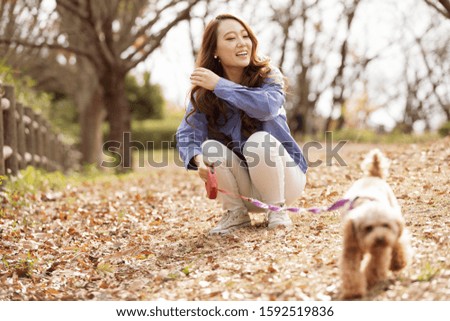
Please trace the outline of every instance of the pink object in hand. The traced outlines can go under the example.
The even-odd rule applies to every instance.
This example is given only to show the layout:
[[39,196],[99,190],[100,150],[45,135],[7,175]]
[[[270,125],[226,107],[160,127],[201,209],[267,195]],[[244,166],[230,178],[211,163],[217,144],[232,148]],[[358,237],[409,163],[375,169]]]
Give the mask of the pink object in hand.
[[206,180],[205,185],[208,198],[211,199],[216,199],[218,192],[218,187],[217,180],[214,169],[212,166],[208,172],[207,182]]

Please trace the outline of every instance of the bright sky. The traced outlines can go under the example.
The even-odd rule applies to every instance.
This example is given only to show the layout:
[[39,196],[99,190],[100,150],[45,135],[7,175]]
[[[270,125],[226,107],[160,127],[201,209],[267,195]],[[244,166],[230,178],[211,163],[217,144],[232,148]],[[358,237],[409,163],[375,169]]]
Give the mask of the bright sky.
[[[388,42],[406,36],[400,31],[405,27],[404,14],[408,17],[406,24],[417,36],[422,33],[427,24],[426,17],[422,14],[425,8],[422,0],[364,0],[361,4],[356,16],[352,31],[355,42],[364,44],[369,53],[377,53],[387,46]],[[194,66],[194,60],[192,56],[187,23],[183,22],[171,31],[166,38],[162,47],[155,52],[146,62],[138,66],[137,71],[151,70],[153,82],[161,85],[167,99],[181,106],[185,105],[187,94],[190,88],[189,76]],[[216,13],[228,12],[239,16],[250,23],[256,32],[260,42],[260,53],[270,56],[273,35],[271,29],[256,23],[259,17],[264,17],[269,11],[268,3],[279,4],[282,0],[260,0],[254,12],[245,7],[231,6],[226,4],[219,6]],[[395,46],[390,49],[382,51],[381,58],[371,65],[369,69],[372,84],[376,84],[382,87],[388,84],[397,85],[402,76],[404,63],[399,46]],[[380,122],[390,127],[395,125],[393,118],[399,118],[402,113],[402,104],[398,101],[395,105],[391,105],[388,113],[384,111],[376,112],[374,122]],[[328,9],[325,14],[331,18],[326,21],[336,20],[331,17],[340,11],[334,8],[334,0],[327,1]],[[330,112],[329,106],[320,106],[321,111],[326,115]],[[196,36],[199,40],[203,31],[198,27]],[[439,124],[441,119],[436,119],[434,123]]]

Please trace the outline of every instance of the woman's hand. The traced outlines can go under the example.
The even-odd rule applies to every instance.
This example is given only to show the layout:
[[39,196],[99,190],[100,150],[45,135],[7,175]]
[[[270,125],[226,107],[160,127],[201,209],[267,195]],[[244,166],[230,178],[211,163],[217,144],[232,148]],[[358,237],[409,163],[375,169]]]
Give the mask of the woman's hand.
[[217,84],[220,78],[219,76],[210,70],[205,68],[199,67],[195,69],[194,70],[190,77],[191,83],[191,84],[195,86],[199,86],[212,91],[213,90]]
[[199,154],[194,157],[195,164],[196,162],[198,169],[198,174],[203,181],[206,182],[208,177],[209,167],[204,163],[203,156],[200,154]]

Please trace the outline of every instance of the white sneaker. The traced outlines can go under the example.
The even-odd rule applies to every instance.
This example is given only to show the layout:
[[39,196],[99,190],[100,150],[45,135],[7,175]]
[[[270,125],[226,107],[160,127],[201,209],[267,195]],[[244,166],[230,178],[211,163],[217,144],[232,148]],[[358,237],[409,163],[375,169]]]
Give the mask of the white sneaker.
[[292,220],[290,218],[288,213],[284,210],[276,212],[277,211],[270,211],[269,209],[268,214],[268,229],[270,230],[279,227],[285,228],[288,231],[292,230],[293,226]]
[[251,220],[248,214],[247,209],[238,209],[234,210],[229,210],[224,214],[222,218],[219,222],[216,227],[209,231],[209,235],[220,234],[226,234],[230,232],[239,228],[251,225]]

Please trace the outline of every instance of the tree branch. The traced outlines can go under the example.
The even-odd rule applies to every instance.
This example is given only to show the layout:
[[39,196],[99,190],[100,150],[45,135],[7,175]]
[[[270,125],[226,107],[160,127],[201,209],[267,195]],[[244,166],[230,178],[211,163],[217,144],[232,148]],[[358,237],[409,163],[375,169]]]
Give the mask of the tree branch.
[[450,18],[450,1],[448,0],[438,0],[445,9],[447,12],[447,17]]
[[122,15],[121,28],[120,32],[118,36],[120,40],[116,42],[117,49],[116,47],[117,52],[121,52],[125,50],[130,46],[129,43],[130,36],[133,37],[132,32],[131,32],[134,25],[136,19],[139,15],[140,12],[144,10],[144,9],[147,4],[147,0],[141,0],[139,1],[135,0],[127,3],[128,7],[127,8]]
[[79,8],[79,7],[74,6],[72,2],[64,0],[56,0],[57,6],[59,6],[64,9],[76,16],[81,20],[89,23],[89,21],[87,13],[83,14]]
[[95,31],[95,35],[94,40],[103,61],[109,66],[113,66],[115,62],[115,58],[113,54],[106,44],[105,40],[106,36],[102,29],[102,24],[97,23],[100,21],[94,15],[95,10],[93,7],[94,3],[90,0],[87,0],[88,18]]
[[[191,9],[199,0],[190,0],[187,8],[179,13],[175,19],[169,23],[166,27],[161,30],[155,35],[149,39],[150,43],[150,47],[146,42],[144,42],[136,48],[134,52],[127,56],[124,60],[128,61],[127,68],[125,69],[129,70],[133,68],[141,62],[143,61],[156,49],[167,34],[173,27],[181,21],[189,18],[189,14]],[[133,57],[138,53],[141,53],[141,56],[137,59],[133,61]],[[148,49],[144,48],[148,47]]]
[[439,103],[443,110],[447,115],[450,115],[450,110],[446,110],[445,105],[446,107],[446,105],[438,93],[436,89],[438,88],[439,84],[438,82],[433,81],[433,70],[428,61],[426,52],[425,51],[424,46],[422,43],[421,38],[417,37],[415,37],[415,41],[417,45],[418,46],[427,71],[427,78],[428,80],[431,84],[433,88],[432,93]]
[[13,45],[21,45],[28,48],[36,48],[40,49],[45,48],[56,50],[60,50],[69,52],[85,57],[90,60],[90,61],[96,65],[97,65],[97,63],[94,57],[89,53],[70,46],[65,47],[60,45],[47,43],[37,44],[18,39],[1,39],[0,37],[0,44]]
[[[134,39],[138,39],[140,37],[145,35],[146,31],[154,25],[160,18],[161,13],[162,13],[169,8],[174,6],[177,2],[178,1],[171,1],[158,11],[156,12],[155,17],[148,22],[148,23],[143,26],[137,31],[135,36]],[[131,43],[128,45],[130,46],[133,44]],[[129,57],[125,58],[128,59],[128,58]]]
[[431,0],[423,0],[427,3],[426,4],[433,8],[439,13],[445,17],[449,19],[450,19],[450,1],[448,0],[438,0],[438,2],[445,8],[440,8],[436,3]]

